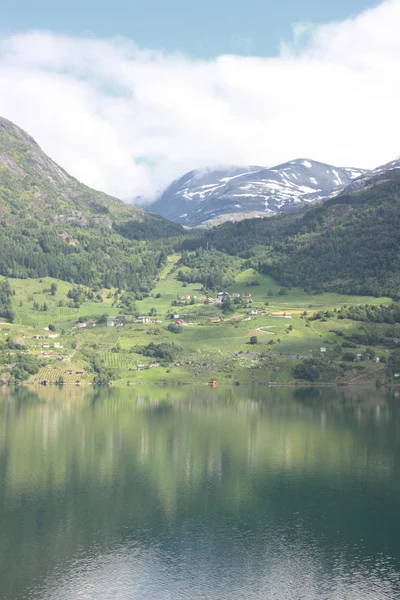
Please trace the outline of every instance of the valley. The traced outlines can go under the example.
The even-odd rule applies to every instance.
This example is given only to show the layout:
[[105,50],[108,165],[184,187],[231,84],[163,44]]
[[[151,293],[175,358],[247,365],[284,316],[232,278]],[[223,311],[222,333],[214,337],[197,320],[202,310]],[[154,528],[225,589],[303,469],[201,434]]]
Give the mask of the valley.
[[[353,297],[330,293],[314,295],[294,288],[286,295],[280,296],[280,286],[270,278],[248,269],[239,273],[233,286],[227,288],[226,293],[236,302],[227,314],[223,303],[205,304],[204,293],[198,284],[183,284],[175,278],[180,255],[171,256],[154,289],[145,299],[136,302],[135,315],[125,315],[123,327],[109,327],[110,318],[122,313],[121,302],[125,292],[114,290],[100,290],[101,299],[89,300],[86,295],[88,289],[82,289],[79,308],[68,307],[70,284],[48,278],[40,280],[10,280],[13,291],[12,306],[15,313],[14,324],[1,323],[1,379],[9,382],[8,365],[13,364],[17,353],[36,358],[39,370],[24,380],[29,383],[86,385],[96,380],[99,369],[113,385],[143,383],[207,383],[210,378],[216,378],[219,384],[291,384],[302,381],[294,376],[294,368],[314,358],[323,372],[313,383],[375,383],[377,379],[387,380],[386,366],[391,349],[380,342],[376,345],[355,344],[351,351],[354,362],[342,361],[346,350],[340,346],[351,334],[363,334],[372,327],[365,323],[344,319],[338,320],[338,311],[349,306],[390,304],[389,298]],[[146,356],[140,352],[151,344],[166,352],[164,356]],[[137,313],[149,317],[149,322],[137,323]],[[191,296],[184,305],[176,306],[182,296]],[[328,315],[313,321],[313,316],[321,311]],[[176,333],[170,330],[171,323],[177,325]],[[396,333],[400,338],[400,326],[394,326]],[[254,336],[258,343],[249,343]],[[342,332],[339,336],[333,330]]]
[[[273,216],[225,223],[213,228],[187,229],[160,216],[91,189],[78,182],[47,157],[31,137],[11,122],[0,118],[0,380],[11,383],[106,386],[148,383],[207,384],[212,377],[221,385],[317,384],[394,385],[400,372],[400,178],[396,160],[368,175],[358,170],[336,168],[303,159],[268,170],[256,168],[217,173],[224,193],[238,185],[262,185],[267,174],[272,186],[291,188],[292,201],[300,208],[299,191],[307,177],[319,194],[317,175],[334,195],[315,205]],[[203,190],[196,201],[205,200],[215,173],[192,176]],[[255,203],[264,196],[253,188]],[[180,210],[178,201],[172,208]]]

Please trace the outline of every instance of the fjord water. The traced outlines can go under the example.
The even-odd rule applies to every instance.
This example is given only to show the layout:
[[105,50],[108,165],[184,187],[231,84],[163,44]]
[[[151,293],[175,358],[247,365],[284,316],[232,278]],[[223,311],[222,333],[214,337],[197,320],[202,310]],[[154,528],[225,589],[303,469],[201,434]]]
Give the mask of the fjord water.
[[400,401],[391,393],[363,390],[219,389],[171,388],[99,390],[3,389],[0,393],[0,596],[1,600],[154,599],[375,600],[400,598]]

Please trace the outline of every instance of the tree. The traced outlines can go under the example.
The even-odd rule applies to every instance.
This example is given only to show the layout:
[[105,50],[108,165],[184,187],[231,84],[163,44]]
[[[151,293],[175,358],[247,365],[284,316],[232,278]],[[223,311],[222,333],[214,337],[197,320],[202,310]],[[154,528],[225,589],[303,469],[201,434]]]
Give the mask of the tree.
[[231,314],[235,312],[235,308],[233,304],[230,299],[225,299],[222,304],[222,311],[225,315],[227,314]]
[[56,283],[52,283],[50,287],[50,292],[52,296],[55,296],[58,288],[57,289],[57,285]]
[[183,332],[183,328],[181,325],[174,323],[170,323],[167,327],[168,331],[175,334],[179,334]]
[[252,344],[253,345],[258,344],[258,337],[256,336],[251,336],[250,339],[250,344]]
[[56,326],[55,328],[54,324],[49,324],[48,327],[49,330],[53,332],[56,331]]

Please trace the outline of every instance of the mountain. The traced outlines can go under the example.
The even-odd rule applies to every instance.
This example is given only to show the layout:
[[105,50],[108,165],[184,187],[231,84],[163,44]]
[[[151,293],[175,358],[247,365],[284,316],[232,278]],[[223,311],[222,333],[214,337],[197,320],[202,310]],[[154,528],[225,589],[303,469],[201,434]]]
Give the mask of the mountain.
[[355,179],[368,172],[361,169],[336,167],[307,159],[298,159],[270,168],[255,166],[222,168],[214,170],[192,171],[170,185],[158,200],[150,206],[151,210],[171,220],[186,226],[215,225],[225,221],[232,221],[255,217],[263,217],[297,210],[308,203],[315,202],[339,193]]
[[352,181],[341,193],[346,194],[352,192],[361,190],[368,186],[372,185],[380,181],[382,182],[386,180],[388,175],[390,176],[392,172],[400,168],[400,156],[398,158],[390,162],[380,166],[373,170],[367,171]]
[[389,296],[400,299],[400,169],[396,168],[376,175],[373,182],[361,189],[333,197],[322,203],[302,209],[299,213],[284,214],[267,219],[252,219],[234,223],[225,223],[204,233],[196,239],[185,241],[184,249],[194,250],[198,247],[247,259],[245,264],[277,279],[284,286],[299,286],[308,290],[320,291],[325,290],[358,295]]
[[140,240],[162,239],[183,234],[183,227],[136,207],[130,206],[117,199],[87,187],[68,174],[44,153],[32,137],[10,121],[0,118],[0,274],[18,277],[39,277],[49,275],[74,282],[106,286],[127,286],[138,290],[142,287],[151,288],[151,279],[155,276],[163,242],[159,241],[154,256],[138,245]]

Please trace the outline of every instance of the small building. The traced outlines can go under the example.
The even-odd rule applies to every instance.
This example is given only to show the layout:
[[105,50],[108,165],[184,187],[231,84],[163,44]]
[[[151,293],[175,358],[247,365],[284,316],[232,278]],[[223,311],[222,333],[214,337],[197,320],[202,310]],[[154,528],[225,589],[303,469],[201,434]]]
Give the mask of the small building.
[[171,317],[171,319],[179,319],[180,317],[180,315],[178,314],[173,314]]
[[320,352],[322,353],[326,353],[327,349],[322,347],[321,349],[320,347]]
[[209,385],[214,388],[216,388],[217,382],[217,380],[215,379],[210,379],[209,381]]
[[218,292],[218,298],[222,299],[225,298],[230,298],[230,294],[224,291],[220,292]]
[[251,315],[256,315],[258,314],[258,310],[257,309],[253,309],[248,313]]
[[63,347],[64,346],[60,343],[54,343],[54,348],[58,349],[62,349]]
[[79,375],[83,376],[85,374],[84,370],[78,370],[75,372],[78,376]]
[[209,318],[209,322],[214,323],[214,324],[221,323],[221,321],[220,317],[211,317],[213,318]]
[[152,368],[159,367],[159,363],[153,362],[152,361],[149,365],[149,368]]
[[67,370],[66,369],[65,374],[71,375],[73,374],[73,370],[71,369]]
[[190,300],[191,298],[191,296],[189,295],[182,295],[184,296],[179,296],[179,300],[184,301]]
[[78,323],[78,327],[79,329],[83,329],[87,328],[87,323]]
[[252,294],[250,293],[245,293],[240,296],[245,299],[250,299],[252,298]]
[[139,371],[143,371],[145,369],[145,365],[143,364],[137,364],[137,370]]
[[138,316],[136,320],[137,323],[150,323],[151,321],[151,319],[147,316]]
[[185,322],[181,319],[177,319],[179,320],[176,320],[175,324],[178,325],[183,325],[184,323]]
[[44,343],[43,346],[43,348],[50,348],[50,343]]
[[240,294],[238,293],[233,293],[232,296],[234,298],[240,298]]

